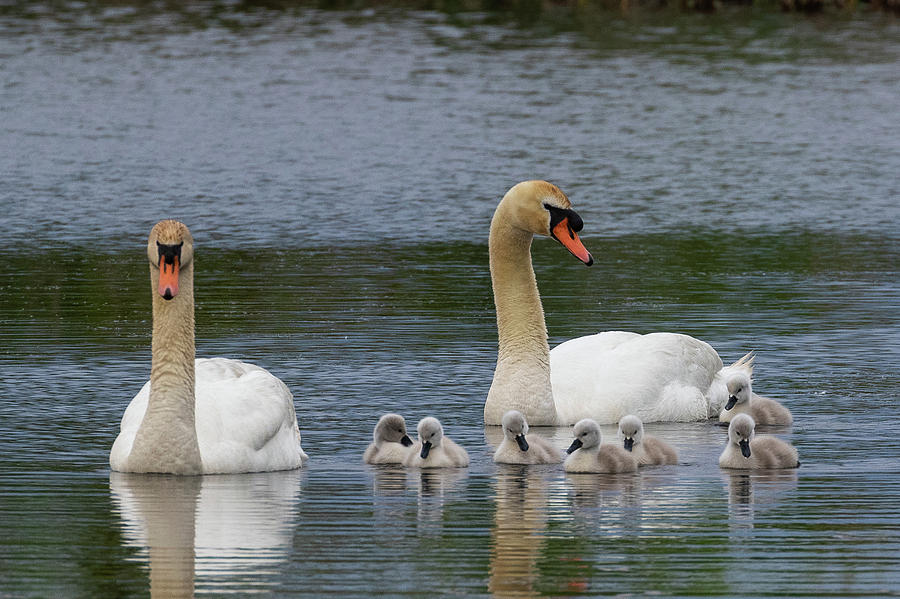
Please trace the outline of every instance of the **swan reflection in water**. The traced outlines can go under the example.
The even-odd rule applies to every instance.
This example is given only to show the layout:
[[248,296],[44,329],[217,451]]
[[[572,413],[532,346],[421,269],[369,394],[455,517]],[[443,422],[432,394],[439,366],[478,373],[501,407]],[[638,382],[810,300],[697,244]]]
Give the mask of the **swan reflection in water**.
[[548,482],[545,477],[560,466],[532,466],[505,464],[499,466],[496,478],[496,508],[493,527],[491,531],[491,550],[488,589],[493,596],[538,597],[537,587],[540,577],[538,566],[546,547],[545,535],[548,518]]
[[735,530],[753,528],[757,508],[763,509],[767,506],[777,505],[784,494],[796,491],[798,479],[798,469],[758,470],[722,470],[721,472],[728,492],[729,519],[730,527]]
[[192,597],[196,586],[219,593],[248,593],[266,591],[275,571],[290,556],[297,517],[301,470],[277,472],[207,476],[180,476],[110,472],[110,487],[114,508],[121,518],[124,545],[139,549],[138,559],[149,566],[151,597]]

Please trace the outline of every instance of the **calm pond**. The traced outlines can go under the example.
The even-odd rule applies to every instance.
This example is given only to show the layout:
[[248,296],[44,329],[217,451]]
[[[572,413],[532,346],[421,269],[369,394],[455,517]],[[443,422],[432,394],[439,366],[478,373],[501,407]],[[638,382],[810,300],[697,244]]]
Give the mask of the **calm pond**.
[[[505,596],[574,595],[883,596],[900,594],[900,438],[896,433],[900,362],[900,68],[900,23],[881,14],[807,18],[736,7],[711,15],[590,13],[521,27],[482,13],[241,9],[243,5],[194,3],[175,13],[145,3],[23,4],[0,11],[0,231],[5,245],[0,298],[0,597],[107,597],[257,594],[273,596]],[[684,332],[706,340],[729,362],[755,349],[754,389],[791,407],[795,426],[770,431],[798,447],[803,465],[795,472],[728,473],[716,466],[726,432],[713,422],[646,426],[678,448],[682,463],[625,476],[566,476],[559,467],[497,467],[490,458],[499,431],[482,425],[482,409],[496,358],[496,330],[487,261],[487,227],[498,200],[513,183],[530,178],[548,178],[565,189],[585,223],[582,238],[597,262],[586,269],[553,241],[536,240],[533,252],[551,343],[607,329]],[[239,357],[266,367],[291,387],[309,463],[297,472],[182,478],[110,474],[107,457],[125,407],[150,374],[150,295],[145,245],[152,224],[170,216],[188,223],[196,240],[197,355]],[[467,470],[424,473],[366,466],[360,460],[375,421],[385,411],[401,412],[411,423],[433,414],[473,458]],[[538,430],[564,448],[569,430]]]

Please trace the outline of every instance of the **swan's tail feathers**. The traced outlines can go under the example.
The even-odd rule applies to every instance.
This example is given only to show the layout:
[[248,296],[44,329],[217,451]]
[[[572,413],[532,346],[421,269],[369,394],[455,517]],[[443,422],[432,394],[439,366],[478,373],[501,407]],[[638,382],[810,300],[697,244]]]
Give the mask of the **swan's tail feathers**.
[[753,369],[753,365],[755,358],[755,351],[751,350],[739,359],[732,364],[729,368],[736,368],[748,370],[748,374],[752,374]]

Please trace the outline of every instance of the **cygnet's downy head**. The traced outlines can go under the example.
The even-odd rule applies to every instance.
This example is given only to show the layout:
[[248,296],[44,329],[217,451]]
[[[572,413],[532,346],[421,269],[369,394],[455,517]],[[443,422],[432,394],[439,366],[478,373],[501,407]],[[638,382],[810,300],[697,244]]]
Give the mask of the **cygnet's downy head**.
[[737,404],[749,401],[751,394],[751,381],[750,377],[743,373],[738,373],[731,376],[728,380],[726,384],[729,396],[728,400],[723,409],[730,410]]
[[179,277],[181,270],[191,264],[193,257],[193,239],[187,226],[177,220],[164,220],[157,223],[152,229],[148,238],[147,253],[154,279],[158,279],[157,292],[164,300],[170,300],[177,296],[179,289]]
[[626,415],[619,421],[619,434],[624,438],[624,448],[629,451],[632,451],[635,445],[640,445],[644,434],[644,430],[642,422],[639,417],[632,415]]
[[407,434],[405,420],[400,414],[384,414],[379,420],[375,427],[373,434],[374,441],[376,445],[382,442],[396,442],[408,447],[414,444]]
[[443,435],[443,431],[441,423],[435,417],[427,417],[420,420],[417,426],[418,438],[422,445],[420,456],[423,460],[427,458],[431,449],[440,446]]
[[733,418],[728,428],[729,441],[739,446],[742,454],[746,459],[751,456],[750,442],[755,433],[755,423],[752,417],[746,414],[739,414]]
[[565,453],[570,454],[579,449],[588,449],[600,445],[601,441],[601,433],[600,428],[596,421],[589,419],[583,419],[575,424],[573,428],[573,434],[575,439]]
[[505,437],[516,442],[521,451],[528,451],[529,447],[526,439],[526,435],[528,431],[528,425],[523,414],[515,410],[510,410],[504,414],[501,423]]

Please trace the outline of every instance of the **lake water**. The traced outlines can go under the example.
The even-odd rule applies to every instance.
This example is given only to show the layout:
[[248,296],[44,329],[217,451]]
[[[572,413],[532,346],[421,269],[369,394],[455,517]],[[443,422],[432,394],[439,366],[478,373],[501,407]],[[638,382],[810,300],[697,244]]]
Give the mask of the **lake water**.
[[[0,11],[0,229],[4,245],[0,292],[0,597],[93,597],[258,594],[273,596],[574,595],[886,596],[900,594],[900,467],[896,409],[900,375],[900,118],[900,23],[880,15],[804,18],[737,8],[710,15],[583,13],[576,20],[553,13],[524,28],[481,13],[240,9],[241,5],[193,3],[170,13],[142,4],[23,4]],[[647,425],[678,448],[683,463],[624,476],[566,476],[559,467],[497,467],[490,459],[498,431],[483,428],[481,412],[496,357],[496,332],[487,263],[487,231],[493,208],[509,186],[530,177],[561,184],[586,222],[582,237],[597,262],[587,270],[552,241],[536,240],[533,252],[552,344],[601,330],[680,331],[705,339],[729,362],[756,349],[755,390],[783,401],[795,413],[794,427],[770,431],[798,446],[803,466],[796,472],[728,473],[716,466],[726,432],[713,423]],[[239,357],[268,368],[292,388],[309,466],[298,472],[191,478],[110,474],[107,458],[124,408],[149,375],[150,313],[145,241],[153,222],[168,217],[184,219],[196,237],[197,355]],[[378,415],[402,412],[410,423],[434,414],[473,458],[467,471],[423,473],[363,465],[360,459]],[[568,429],[539,430],[566,447]]]

